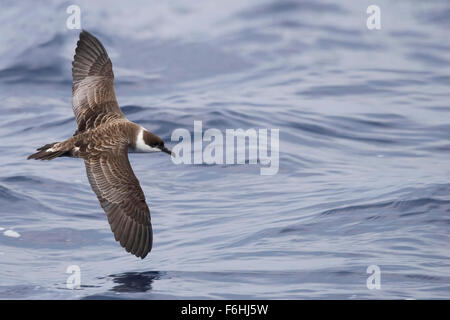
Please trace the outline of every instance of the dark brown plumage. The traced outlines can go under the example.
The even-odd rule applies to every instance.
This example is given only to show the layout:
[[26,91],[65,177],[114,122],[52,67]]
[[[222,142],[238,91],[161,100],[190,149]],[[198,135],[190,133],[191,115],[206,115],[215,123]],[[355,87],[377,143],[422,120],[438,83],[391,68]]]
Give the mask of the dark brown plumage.
[[162,139],[144,129],[140,126],[126,119],[117,102],[114,90],[114,78],[111,62],[106,51],[99,40],[86,31],[81,31],[72,65],[73,87],[72,85],[73,109],[78,127],[74,135],[64,142],[48,144],[38,149],[38,151],[27,159],[49,160],[62,156],[78,157],[84,160],[87,174],[90,184],[107,216],[112,231],[116,240],[129,252],[139,257],[143,258],[151,251],[153,239],[150,212],[145,200],[144,194],[130,164],[128,157],[128,151],[138,148],[137,144],[142,143],[139,147],[148,153],[154,150],[163,151],[170,154],[169,150],[165,148]]

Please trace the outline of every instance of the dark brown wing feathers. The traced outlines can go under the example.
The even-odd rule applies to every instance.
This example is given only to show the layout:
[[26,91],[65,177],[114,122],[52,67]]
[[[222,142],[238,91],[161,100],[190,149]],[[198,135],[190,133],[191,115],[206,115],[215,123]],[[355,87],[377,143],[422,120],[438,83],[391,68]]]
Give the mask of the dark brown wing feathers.
[[129,252],[139,257],[144,258],[152,248],[152,229],[149,209],[145,201],[145,197],[138,180],[134,174],[128,159],[128,152],[126,146],[118,146],[117,149],[111,150],[112,149],[105,150],[97,156],[89,156],[84,158],[88,179],[101,204],[106,214],[116,240]]

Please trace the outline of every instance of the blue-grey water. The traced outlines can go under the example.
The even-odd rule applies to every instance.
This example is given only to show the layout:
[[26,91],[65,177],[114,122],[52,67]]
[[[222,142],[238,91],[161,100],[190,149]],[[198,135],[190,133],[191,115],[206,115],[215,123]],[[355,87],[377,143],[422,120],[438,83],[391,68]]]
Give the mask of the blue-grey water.
[[[199,1],[116,1],[20,2],[3,0],[0,13],[0,265],[0,298],[25,299],[165,298],[320,299],[450,299],[450,3],[446,0],[420,1],[355,0]],[[71,64],[79,31],[66,29],[67,7],[73,3],[81,7],[81,26],[96,35],[103,43],[112,59],[118,100],[128,118],[163,137],[172,148],[171,134],[177,127],[193,131],[193,121],[202,120],[204,129],[278,128],[280,133],[280,163],[277,175],[261,176],[258,165],[175,165],[166,154],[131,154],[130,160],[150,205],[154,232],[153,250],[144,261],[129,254],[115,241],[104,214],[88,182],[82,160],[65,158],[44,162],[25,160],[38,146],[70,137],[76,129],[71,106]],[[366,8],[373,3],[381,8],[381,30],[368,30]],[[82,287],[74,291],[66,287],[68,266],[80,266]],[[379,266],[381,289],[367,289],[367,270],[370,265]]]

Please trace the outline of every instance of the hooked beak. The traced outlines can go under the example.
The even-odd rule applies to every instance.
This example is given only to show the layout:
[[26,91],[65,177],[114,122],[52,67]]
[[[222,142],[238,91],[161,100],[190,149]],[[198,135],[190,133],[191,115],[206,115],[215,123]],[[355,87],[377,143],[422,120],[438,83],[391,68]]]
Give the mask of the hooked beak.
[[173,157],[175,157],[175,154],[171,151],[165,147],[161,148],[161,151],[166,153],[172,156]]

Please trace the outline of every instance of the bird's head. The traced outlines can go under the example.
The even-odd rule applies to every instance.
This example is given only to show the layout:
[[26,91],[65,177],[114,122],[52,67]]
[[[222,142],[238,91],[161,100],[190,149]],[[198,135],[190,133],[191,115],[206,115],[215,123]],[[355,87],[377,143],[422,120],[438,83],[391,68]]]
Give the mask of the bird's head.
[[164,142],[161,138],[154,134],[144,129],[141,129],[136,140],[136,144],[135,148],[137,152],[164,152],[170,155],[174,156],[172,152],[167,148],[165,147]]

